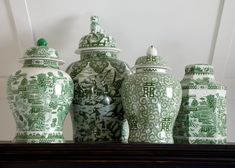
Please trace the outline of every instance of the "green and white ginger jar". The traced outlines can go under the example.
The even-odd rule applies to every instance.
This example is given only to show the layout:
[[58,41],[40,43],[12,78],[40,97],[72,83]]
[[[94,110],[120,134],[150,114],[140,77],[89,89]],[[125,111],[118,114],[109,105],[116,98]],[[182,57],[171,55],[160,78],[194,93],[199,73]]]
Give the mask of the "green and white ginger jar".
[[116,43],[112,37],[105,34],[99,23],[99,18],[96,16],[91,16],[91,32],[80,40],[79,49],[75,52],[81,55],[81,60],[71,64],[67,71],[72,78],[75,85],[74,89],[74,93],[72,118],[74,134],[74,142],[85,143],[120,142],[127,142],[128,134],[128,125],[124,117],[124,113],[121,100],[120,88],[125,76],[131,73],[127,64],[117,59],[117,54],[120,50],[116,48]]
[[157,51],[152,45],[147,52],[147,56],[140,57],[136,60],[135,67],[135,73],[127,77],[124,81],[122,87],[122,99],[124,108],[129,125],[129,143],[173,143],[173,126],[178,113],[181,101],[181,96],[182,92],[181,89],[180,82],[175,79],[170,75],[167,72],[169,68],[167,67],[165,62],[162,57],[157,55]]
[[226,91],[224,86],[216,82],[213,72],[213,67],[210,65],[204,64],[186,65],[185,71],[185,75],[181,83],[183,92],[181,108],[174,127],[174,137],[175,143],[200,144],[226,144],[226,105],[225,103]]
[[8,94],[8,100],[16,122],[17,132],[14,141],[17,143],[63,143],[64,139],[62,133],[64,121],[69,111],[69,108],[72,102],[73,94],[73,82],[69,75],[59,69],[59,65],[62,61],[58,59],[58,55],[56,50],[47,47],[47,42],[43,39],[39,39],[37,43],[38,47],[33,47],[27,50],[24,57],[22,59],[23,67],[15,73],[10,76],[8,80],[8,86],[7,90]]

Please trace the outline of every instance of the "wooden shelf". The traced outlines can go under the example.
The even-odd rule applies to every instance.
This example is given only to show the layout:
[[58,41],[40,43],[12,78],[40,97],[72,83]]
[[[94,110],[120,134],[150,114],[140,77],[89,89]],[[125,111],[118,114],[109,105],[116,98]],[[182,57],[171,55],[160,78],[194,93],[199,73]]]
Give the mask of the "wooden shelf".
[[74,144],[70,143],[64,144],[18,144],[0,143],[0,168],[32,168],[45,168],[49,167],[58,168],[81,168],[79,167],[88,168],[100,168],[98,167],[111,168],[132,168],[170,167],[181,167],[185,168],[194,167],[235,167],[235,145],[186,145],[164,144]]

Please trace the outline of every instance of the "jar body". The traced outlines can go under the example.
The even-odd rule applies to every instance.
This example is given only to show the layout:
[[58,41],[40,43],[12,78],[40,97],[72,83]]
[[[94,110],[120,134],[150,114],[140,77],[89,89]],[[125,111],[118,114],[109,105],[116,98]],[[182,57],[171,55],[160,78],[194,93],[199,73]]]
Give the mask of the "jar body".
[[123,62],[113,57],[107,56],[107,52],[96,52],[94,53],[88,53],[88,55],[82,54],[82,60],[78,61],[74,63],[68,68],[68,72],[72,78],[75,85],[74,89],[73,110],[72,115],[72,119],[74,134],[74,141],[82,143],[83,142],[87,143],[100,142],[127,142],[127,136],[128,131],[126,125],[126,121],[124,118],[124,112],[122,106],[120,90],[122,82],[125,76],[130,73],[129,67]]
[[[64,141],[63,135],[62,133],[64,121],[68,113],[70,105],[72,101],[73,95],[73,85],[72,80],[69,75],[62,71],[58,69],[47,67],[39,67],[35,66],[29,67],[25,66],[20,70],[10,76],[8,80],[8,100],[15,119],[17,128],[17,132],[14,141],[18,143],[63,143]],[[38,64],[39,63],[44,61],[37,60]]]
[[149,67],[151,68],[144,68],[147,70],[144,72],[138,72],[127,77],[124,81],[122,87],[122,99],[123,103],[130,129],[129,134],[129,142],[157,143],[173,143],[173,126],[180,106],[181,98],[181,90],[180,83],[172,77],[164,72],[158,72],[158,69]]
[[[216,82],[212,71],[208,72],[212,67],[208,65],[195,65],[191,67],[193,73],[187,72],[181,82],[183,92],[181,108],[174,127],[174,139],[176,143],[201,144],[226,144],[226,107],[225,103],[226,91],[224,86]],[[198,72],[194,71],[197,67]]]

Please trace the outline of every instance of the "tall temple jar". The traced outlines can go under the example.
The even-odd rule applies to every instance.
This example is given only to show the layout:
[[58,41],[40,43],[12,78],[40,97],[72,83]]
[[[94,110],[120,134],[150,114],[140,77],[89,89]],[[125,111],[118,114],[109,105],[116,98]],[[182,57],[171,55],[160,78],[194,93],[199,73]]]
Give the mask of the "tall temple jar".
[[125,76],[131,73],[131,72],[127,64],[117,59],[117,55],[120,50],[116,46],[114,38],[105,34],[99,23],[99,18],[96,16],[92,16],[91,19],[90,29],[91,29],[89,34],[82,37],[79,43],[79,47],[76,53],[80,55],[81,60],[75,62],[70,65],[67,71],[72,78],[75,85],[74,89],[73,110],[71,114],[72,118],[74,135],[73,136],[75,142],[82,143],[91,143],[114,142],[127,142],[128,134],[128,125],[124,117],[124,113],[121,100],[120,88]]
[[226,93],[225,86],[216,82],[213,70],[213,66],[205,64],[196,64],[192,65],[187,65],[185,69],[185,74],[181,84],[183,92],[181,108],[174,127],[174,139],[176,143],[199,144],[225,144],[227,139],[226,126]]
[[147,51],[147,55],[140,57],[136,60],[135,66],[134,68],[136,72],[134,74],[127,76],[123,83],[122,88],[122,99],[124,108],[129,125],[129,143],[166,143],[173,144],[173,126],[178,113],[181,101],[181,96],[182,92],[181,89],[180,82],[167,73],[169,69],[166,65],[165,61],[162,56],[157,55],[157,51],[152,45]]
[[72,80],[68,74],[59,69],[59,63],[63,63],[63,61],[59,60],[57,51],[55,49],[47,47],[47,41],[43,39],[39,39],[37,42],[37,46],[31,48],[26,51],[24,56],[21,60],[23,63],[23,67],[9,77],[7,89],[8,95],[8,100],[16,122],[17,132],[13,142],[20,143],[64,143],[63,130],[63,125],[71,104],[73,96],[73,84]]

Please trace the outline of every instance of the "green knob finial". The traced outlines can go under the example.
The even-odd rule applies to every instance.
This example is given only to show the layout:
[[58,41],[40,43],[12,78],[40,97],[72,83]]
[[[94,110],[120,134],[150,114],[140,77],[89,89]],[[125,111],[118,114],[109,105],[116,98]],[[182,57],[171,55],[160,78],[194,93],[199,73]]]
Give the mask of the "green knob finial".
[[48,44],[46,40],[42,38],[40,38],[37,42],[37,46],[47,46],[47,44]]

